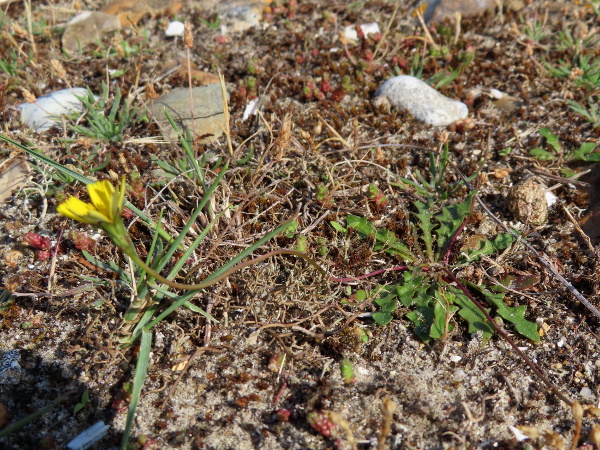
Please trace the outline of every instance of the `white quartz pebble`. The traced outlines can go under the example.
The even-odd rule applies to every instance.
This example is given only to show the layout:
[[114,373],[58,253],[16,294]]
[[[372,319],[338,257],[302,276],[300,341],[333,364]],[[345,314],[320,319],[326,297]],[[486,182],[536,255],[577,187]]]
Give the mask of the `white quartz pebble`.
[[185,27],[183,23],[179,21],[174,21],[170,22],[164,34],[168,37],[183,36]]
[[375,105],[386,100],[393,106],[399,109],[406,110],[418,120],[426,124],[436,126],[446,126],[458,120],[466,118],[468,114],[468,107],[463,103],[446,97],[418,78],[404,75],[392,78],[386,81],[375,93]]
[[35,103],[23,103],[17,107],[21,112],[21,121],[36,132],[41,133],[46,131],[56,125],[61,123],[60,117],[63,115],[82,111],[83,107],[81,102],[77,97],[82,97],[87,96],[87,90],[82,88],[67,89],[59,90],[38,98]]

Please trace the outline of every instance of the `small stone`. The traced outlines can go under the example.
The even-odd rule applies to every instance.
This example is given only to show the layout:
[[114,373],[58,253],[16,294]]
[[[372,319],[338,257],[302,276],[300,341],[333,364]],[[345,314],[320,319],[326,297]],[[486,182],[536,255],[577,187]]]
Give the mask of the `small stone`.
[[184,24],[182,22],[178,21],[174,21],[170,22],[164,34],[168,37],[174,37],[183,36],[185,28]]
[[495,0],[434,0],[427,3],[427,8],[424,13],[424,18],[427,23],[436,23],[441,22],[447,18],[454,19],[458,12],[462,17],[467,16],[480,14],[496,6]]
[[546,191],[545,194],[546,201],[549,208],[556,204],[558,198],[555,194],[550,191]]
[[461,356],[455,355],[451,355],[449,358],[450,361],[456,363],[460,361],[462,359]]
[[240,0],[219,2],[217,8],[217,13],[222,23],[221,31],[224,35],[228,32],[241,32],[253,27],[259,26],[262,19],[263,12],[268,3],[264,1]]
[[465,379],[467,375],[465,371],[462,369],[457,369],[453,372],[452,376],[455,382],[456,381],[461,381]]
[[246,121],[250,116],[255,116],[257,113],[257,106],[259,102],[259,100],[258,99],[254,99],[249,101],[244,110],[242,121]]
[[104,35],[110,32],[120,29],[120,23],[117,16],[100,12],[86,11],[77,15],[67,23],[62,38],[62,45],[64,49],[70,52],[74,52],[99,39]]
[[580,392],[580,396],[588,400],[592,400],[594,397],[593,391],[588,387],[583,387]]
[[411,114],[418,120],[426,124],[436,126],[446,126],[458,120],[467,118],[468,108],[464,103],[447,98],[418,78],[404,75],[392,78],[386,81],[374,94],[374,106],[385,106],[386,102],[399,109],[405,110]]
[[[376,23],[368,23],[359,25],[360,28],[365,37],[371,34],[381,33],[380,26]],[[358,34],[355,25],[350,25],[345,27],[343,32],[345,37],[350,41],[354,41],[354,42],[358,41]]]
[[86,88],[74,88],[56,91],[38,98],[35,103],[23,103],[17,107],[21,112],[21,121],[27,126],[31,128],[38,133],[44,132],[56,125],[61,123],[60,116],[77,112],[81,112],[83,108],[82,104],[78,97],[88,96]]
[[[193,121],[190,106],[190,88],[176,88],[166,95],[155,101],[153,107],[155,119],[159,124],[165,138],[178,141],[179,135],[171,126],[164,112],[165,108],[185,136],[185,129],[189,130],[193,136],[201,138],[200,143],[212,142],[222,135],[225,125],[224,109],[220,82],[206,86],[193,88],[192,92],[194,108]],[[192,131],[192,122],[194,127]]]
[[537,183],[530,177],[524,181],[510,188],[508,196],[508,208],[515,218],[515,219],[527,224],[538,226],[544,225],[548,219],[548,205],[544,187]]

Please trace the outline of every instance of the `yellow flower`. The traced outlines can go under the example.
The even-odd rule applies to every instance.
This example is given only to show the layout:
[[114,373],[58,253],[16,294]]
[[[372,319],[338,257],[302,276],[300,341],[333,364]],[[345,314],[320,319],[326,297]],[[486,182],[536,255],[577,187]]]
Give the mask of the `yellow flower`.
[[92,203],[86,203],[74,197],[70,197],[67,201],[59,205],[57,209],[58,213],[77,221],[102,227],[103,224],[115,224],[120,215],[123,208],[125,189],[125,181],[123,178],[119,191],[116,191],[110,182],[105,180],[87,185],[89,195]]
[[87,186],[91,203],[84,202],[74,197],[71,197],[57,207],[57,212],[71,219],[96,226],[104,230],[115,244],[126,254],[135,259],[137,255],[135,248],[121,217],[121,213],[123,209],[125,190],[125,178],[123,176],[119,190],[117,192],[109,181],[103,181],[92,183]]

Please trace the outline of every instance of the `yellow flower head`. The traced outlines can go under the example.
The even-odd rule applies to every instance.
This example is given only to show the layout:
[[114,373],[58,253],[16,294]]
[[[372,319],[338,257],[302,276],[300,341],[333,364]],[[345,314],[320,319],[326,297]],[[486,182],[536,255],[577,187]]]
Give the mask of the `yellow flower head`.
[[92,203],[86,203],[72,196],[66,201],[58,206],[57,212],[71,219],[85,223],[103,227],[106,224],[111,225],[115,224],[120,217],[123,207],[125,191],[125,181],[123,177],[119,191],[116,191],[112,184],[105,180],[87,185],[89,195]]

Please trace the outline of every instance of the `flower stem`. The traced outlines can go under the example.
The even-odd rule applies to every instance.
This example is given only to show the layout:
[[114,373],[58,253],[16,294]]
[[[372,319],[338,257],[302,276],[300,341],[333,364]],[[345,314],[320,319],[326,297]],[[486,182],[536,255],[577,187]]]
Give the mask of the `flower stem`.
[[157,280],[175,289],[184,290],[200,290],[213,285],[226,278],[238,271],[244,268],[258,263],[273,256],[284,254],[294,255],[303,259],[318,270],[324,276],[326,276],[326,272],[316,261],[305,254],[294,250],[280,249],[265,254],[248,261],[238,264],[220,275],[209,280],[194,284],[184,284],[169,280],[143,262],[137,255],[130,255],[134,262],[138,265],[150,275]]

